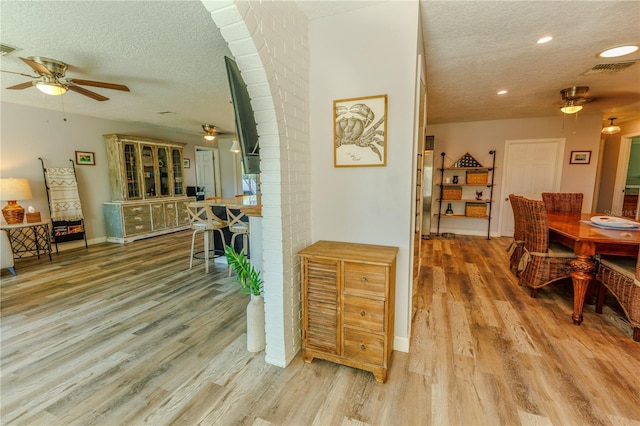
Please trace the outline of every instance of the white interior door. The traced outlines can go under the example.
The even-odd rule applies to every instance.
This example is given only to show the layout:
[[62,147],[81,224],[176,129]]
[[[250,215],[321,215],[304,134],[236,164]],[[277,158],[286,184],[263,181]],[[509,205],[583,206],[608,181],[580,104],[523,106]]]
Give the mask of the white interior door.
[[221,196],[219,159],[218,158],[217,148],[201,147],[196,147],[196,175],[197,185],[204,188],[204,194],[205,198]]
[[513,236],[513,213],[508,198],[509,194],[516,194],[532,199],[541,199],[541,192],[558,192],[560,188],[565,141],[564,137],[556,139],[514,140],[505,140],[505,157],[504,166],[505,170],[502,176],[502,200],[500,224],[501,236]]

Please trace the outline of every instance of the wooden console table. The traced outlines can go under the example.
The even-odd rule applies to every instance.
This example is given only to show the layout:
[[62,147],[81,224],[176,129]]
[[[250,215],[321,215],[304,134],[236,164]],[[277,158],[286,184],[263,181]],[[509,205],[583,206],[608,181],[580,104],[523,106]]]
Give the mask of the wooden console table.
[[40,254],[48,254],[50,262],[52,260],[51,255],[51,234],[49,225],[49,221],[41,221],[41,222],[10,224],[4,224],[0,225],[0,229],[6,230],[8,234],[13,253],[14,259],[19,259],[28,254],[36,254],[40,259]]

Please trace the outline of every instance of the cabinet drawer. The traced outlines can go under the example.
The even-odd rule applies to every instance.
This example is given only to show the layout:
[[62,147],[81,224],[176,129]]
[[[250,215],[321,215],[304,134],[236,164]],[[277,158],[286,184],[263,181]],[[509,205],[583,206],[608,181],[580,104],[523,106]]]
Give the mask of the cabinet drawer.
[[344,356],[351,359],[377,365],[383,365],[384,345],[384,337],[379,335],[372,334],[362,331],[350,329],[345,327],[344,332]]
[[124,227],[126,236],[149,232],[152,232],[151,223],[148,216],[146,221],[125,221]]
[[384,298],[385,293],[386,279],[386,267],[382,265],[373,265],[348,262],[344,262],[344,284],[345,292],[357,292],[365,294],[374,294]]
[[371,299],[347,295],[344,296],[344,307],[343,311],[344,317],[344,326],[352,327],[364,330],[381,333],[384,331],[384,324],[385,320],[384,313],[384,307],[385,301],[378,299]]
[[123,205],[122,210],[123,216],[126,222],[128,217],[144,216],[148,217],[150,213],[149,206],[148,204],[144,205]]

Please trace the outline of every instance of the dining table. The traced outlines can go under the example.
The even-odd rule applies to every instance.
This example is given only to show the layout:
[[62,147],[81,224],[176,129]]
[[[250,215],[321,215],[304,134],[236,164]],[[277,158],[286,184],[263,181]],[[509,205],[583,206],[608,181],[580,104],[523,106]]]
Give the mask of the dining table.
[[622,228],[604,227],[598,219],[604,216],[610,216],[590,213],[569,213],[547,212],[547,221],[550,241],[555,241],[573,249],[576,257],[570,264],[572,269],[571,276],[573,282],[574,302],[572,318],[574,324],[579,325],[583,322],[583,308],[588,288],[594,279],[597,271],[597,261],[594,256],[603,255],[637,257],[640,244],[640,221],[636,228],[628,227]]

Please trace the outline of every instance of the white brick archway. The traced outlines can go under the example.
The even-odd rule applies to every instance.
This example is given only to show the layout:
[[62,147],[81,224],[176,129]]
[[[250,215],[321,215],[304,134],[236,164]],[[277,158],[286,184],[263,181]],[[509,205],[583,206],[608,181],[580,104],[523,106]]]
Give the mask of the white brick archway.
[[252,1],[213,1],[201,0],[229,46],[247,85],[258,128],[260,146],[263,213],[263,275],[265,283],[266,339],[267,343],[265,360],[269,363],[284,367],[293,359],[301,345],[299,261],[296,253],[311,243],[310,190],[309,83],[309,60],[307,19],[292,2]]

